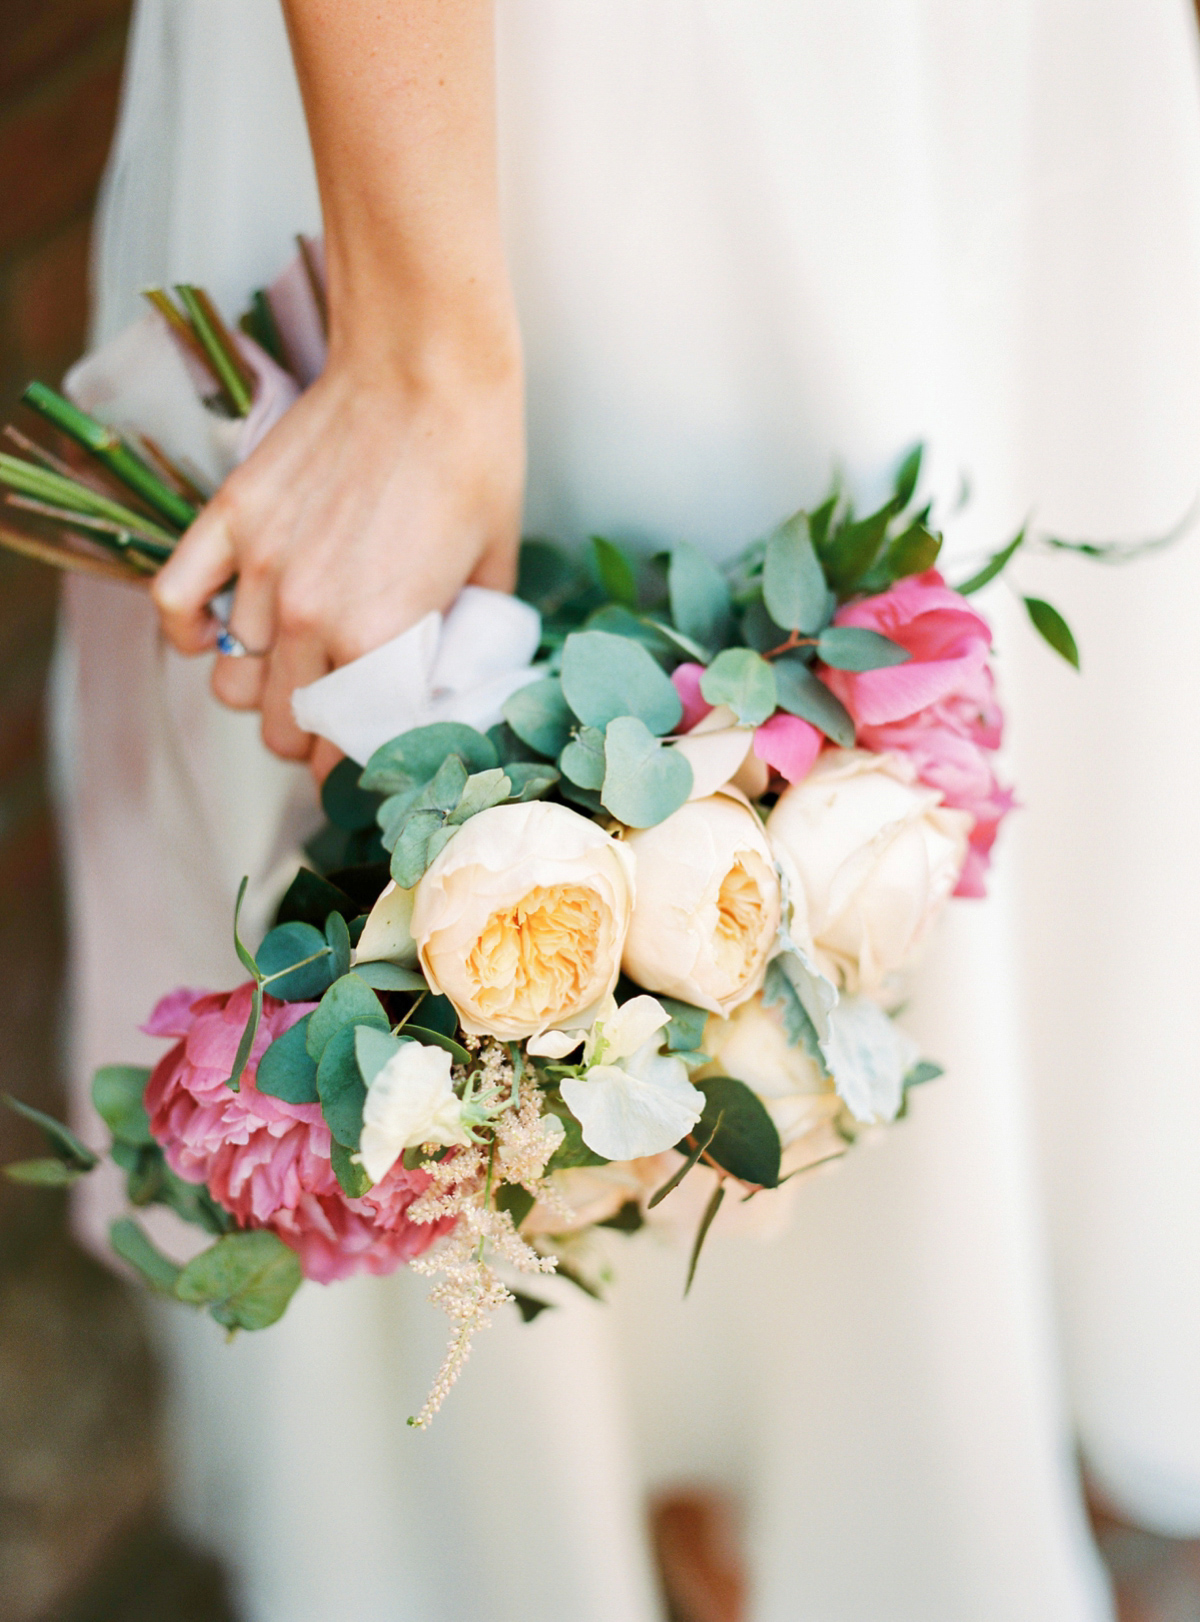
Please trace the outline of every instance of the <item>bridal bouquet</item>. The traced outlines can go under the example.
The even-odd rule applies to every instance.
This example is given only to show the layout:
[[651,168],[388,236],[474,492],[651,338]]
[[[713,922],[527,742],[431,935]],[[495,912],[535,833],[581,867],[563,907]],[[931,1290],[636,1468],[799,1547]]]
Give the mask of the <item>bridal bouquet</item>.
[[[267,935],[251,949],[233,926],[245,981],[229,991],[171,990],[143,1028],[169,1045],[152,1072],[115,1064],[97,1072],[92,1093],[134,1208],[163,1203],[213,1240],[183,1264],[161,1253],[131,1216],[113,1223],[112,1248],[156,1290],[205,1309],[233,1332],[276,1322],[300,1283],[410,1267],[437,1278],[432,1295],[455,1325],[446,1360],[414,1425],[430,1422],[492,1311],[513,1300],[528,1319],[550,1303],[514,1287],[520,1277],[556,1273],[597,1294],[607,1275],[599,1228],[691,1227],[687,1286],[723,1201],[777,1201],[782,1184],[847,1152],[862,1129],[896,1121],[910,1088],[940,1074],[893,1018],[921,945],[951,896],[982,897],[991,848],[1013,798],[994,768],[1003,728],[989,661],[991,630],[969,600],[1017,554],[1022,534],[955,590],[942,579],[930,507],[916,507],[920,450],[905,458],[888,501],[864,518],[840,494],[792,517],[722,570],[687,542],[647,559],[598,538],[586,562],[541,540],[524,544],[516,599],[468,588],[453,609],[295,695],[297,719],[347,751],[323,787],[327,826],[313,841]],[[92,457],[83,469],[17,432],[22,457],[0,457],[10,503],[61,533],[19,542],[47,560],[143,578],[168,554],[206,492],[298,392],[266,298],[236,340],[198,289],[183,290],[68,380],[73,402],[35,384],[26,399],[44,421]],[[96,1166],[98,1157],[59,1122],[16,1104],[44,1128],[54,1154],[6,1169],[27,1183],[67,1184]],[[1074,664],[1072,634],[1049,603],[1025,599],[1034,627]]]

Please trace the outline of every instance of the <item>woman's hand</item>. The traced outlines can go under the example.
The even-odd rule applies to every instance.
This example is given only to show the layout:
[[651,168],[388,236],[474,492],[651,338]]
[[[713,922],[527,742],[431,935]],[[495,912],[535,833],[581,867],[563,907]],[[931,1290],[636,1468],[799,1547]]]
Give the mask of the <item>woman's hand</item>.
[[378,365],[331,364],[205,509],[154,583],[153,594],[169,639],[185,654],[211,649],[217,630],[205,604],[234,575],[239,579],[229,627],[253,656],[216,659],[211,683],[217,698],[235,709],[262,709],[264,742],[279,755],[306,760],[314,743],[291,718],[291,692],[392,638],[431,609],[446,609],[466,581],[507,591],[514,585],[524,472],[523,407],[519,356],[514,340],[493,346],[488,360],[415,377]]
[[[217,697],[236,708],[262,708],[264,740],[279,754],[304,760],[314,747],[291,716],[291,691],[387,641],[431,609],[445,609],[467,581],[507,589],[514,581],[524,473],[521,352],[501,236],[496,179],[493,0],[414,0],[383,7],[375,0],[283,0],[311,137],[324,215],[329,317],[327,369],[204,510],[155,581],[154,596],[168,637],[185,654],[206,651],[217,636],[204,605],[234,574],[239,578],[229,628],[254,657],[217,659],[212,680]],[[315,772],[332,759],[324,745],[312,758]]]

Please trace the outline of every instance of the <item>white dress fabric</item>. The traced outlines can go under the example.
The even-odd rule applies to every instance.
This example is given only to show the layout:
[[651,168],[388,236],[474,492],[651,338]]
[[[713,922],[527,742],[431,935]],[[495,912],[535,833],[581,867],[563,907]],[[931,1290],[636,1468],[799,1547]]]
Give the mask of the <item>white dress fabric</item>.
[[[642,1529],[646,1495],[680,1481],[725,1485],[742,1503],[757,1622],[1103,1622],[1111,1603],[1086,1531],[1073,1463],[1073,1426],[1104,1488],[1127,1513],[1168,1530],[1200,1531],[1200,1121],[1194,813],[1200,752],[1191,714],[1200,685],[1194,621],[1200,566],[1195,542],[1121,575],[1066,562],[1025,564],[1021,584],[1059,600],[1081,635],[1087,678],[1059,669],[993,593],[1023,811],[1003,836],[990,901],[954,904],[927,962],[908,1023],[948,1076],[919,1093],[908,1121],[796,1188],[785,1233],[773,1242],[715,1234],[686,1305],[679,1252],[645,1241],[618,1245],[612,1305],[569,1298],[531,1327],[497,1324],[429,1435],[404,1430],[439,1359],[446,1326],[412,1276],[302,1289],[283,1324],[228,1347],[214,1324],[164,1311],[177,1513],[228,1561],[246,1621],[649,1622],[661,1615]],[[819,499],[836,462],[866,501],[913,438],[933,445],[932,486],[949,506],[964,470],[976,496],[950,526],[949,574],[1018,526],[1031,507],[1063,534],[1141,534],[1168,527],[1200,482],[1200,100],[1191,8],[1173,0],[498,0],[502,188],[530,378],[529,533],[695,542],[726,556],[798,503]],[[258,926],[314,809],[305,776],[262,752],[251,719],[223,713],[206,698],[206,672],[158,649],[147,603],[118,587],[70,583],[56,725],[73,912],[75,1072],[160,1051],[133,1029],[166,988],[235,983],[228,914],[239,874],[250,872]],[[140,0],[97,248],[97,336],[120,329],[146,281],[195,280],[233,312],[320,219],[278,0]]]

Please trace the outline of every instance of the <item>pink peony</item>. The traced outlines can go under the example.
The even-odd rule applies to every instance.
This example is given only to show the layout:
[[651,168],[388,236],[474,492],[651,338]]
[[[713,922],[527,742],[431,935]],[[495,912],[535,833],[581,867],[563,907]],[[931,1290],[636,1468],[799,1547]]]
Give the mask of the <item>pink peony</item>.
[[428,1183],[427,1175],[397,1165],[361,1199],[349,1199],[341,1190],[330,1162],[331,1138],[319,1104],[294,1105],[256,1090],[256,1067],[267,1047],[315,1005],[282,1002],[265,995],[262,1021],[237,1093],[225,1086],[251,1006],[252,986],[247,984],[230,993],[173,992],[159,1002],[144,1029],[151,1034],[178,1037],[178,1042],[157,1064],[145,1093],[151,1128],[173,1170],[186,1181],[206,1184],[212,1196],[246,1228],[269,1227],[299,1254],[306,1277],[325,1283],[361,1270],[386,1275],[424,1251],[448,1224],[412,1224],[406,1209]]
[[[791,783],[799,782],[812,767],[823,745],[822,734],[807,722],[782,710],[778,711],[755,729],[753,751],[757,757]],[[700,682],[706,668],[690,661],[677,667],[670,677],[684,707],[679,731],[685,735],[701,722],[713,709],[700,692]]]
[[875,752],[893,751],[907,756],[924,782],[941,791],[946,805],[968,811],[975,819],[967,859],[955,893],[979,898],[985,893],[984,878],[1000,822],[1013,806],[1013,793],[999,784],[991,757],[1001,744],[1003,721],[989,665],[990,629],[962,596],[949,589],[935,570],[900,582],[884,594],[846,605],[836,614],[835,623],[876,630],[907,649],[912,656],[907,664],[859,673],[822,669],[821,677],[853,716],[859,745]]

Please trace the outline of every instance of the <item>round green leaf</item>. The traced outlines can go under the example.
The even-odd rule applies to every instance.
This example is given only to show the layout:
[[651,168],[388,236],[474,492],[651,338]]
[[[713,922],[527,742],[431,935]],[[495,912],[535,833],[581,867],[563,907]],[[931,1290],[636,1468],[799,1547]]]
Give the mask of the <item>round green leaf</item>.
[[145,1146],[154,1142],[143,1100],[150,1073],[145,1067],[110,1065],[96,1070],[92,1085],[92,1095],[94,1106],[116,1140],[135,1146]]
[[751,648],[731,648],[719,653],[700,679],[701,694],[710,705],[727,704],[733,709],[739,722],[745,726],[756,726],[764,722],[773,714],[777,704],[775,673],[770,664]]
[[680,752],[664,744],[635,716],[621,716],[609,722],[605,735],[605,772],[601,797],[603,805],[620,821],[631,827],[649,827],[663,821],[686,802],[694,784],[691,765]]
[[362,774],[361,765],[347,757],[338,762],[327,776],[321,790],[322,807],[329,820],[336,826],[349,831],[360,831],[373,825],[376,811],[380,802],[379,795],[362,789],[359,780]]
[[562,772],[570,781],[580,787],[591,790],[599,790],[603,785],[605,773],[605,743],[604,734],[596,728],[585,726],[563,751],[559,761]]
[[[309,1001],[318,999],[328,987],[334,976],[333,956],[328,952],[325,935],[311,924],[292,922],[277,926],[266,934],[257,954],[259,970],[264,979],[279,974],[265,989],[269,995],[284,1001]],[[304,964],[299,968],[291,968],[297,964]]]
[[574,719],[563,695],[562,683],[556,678],[547,677],[520,688],[505,701],[503,713],[509,727],[523,743],[550,759],[556,759],[569,740]]
[[342,1025],[332,1036],[324,1048],[317,1071],[317,1089],[325,1120],[334,1139],[348,1149],[358,1150],[360,1142],[366,1090],[360,1074],[355,1047],[355,1025]]
[[316,1083],[317,1067],[307,1048],[307,1036],[311,1015],[306,1016],[268,1046],[259,1062],[254,1083],[259,1091],[294,1104],[311,1104],[319,1101]]
[[208,1306],[211,1315],[228,1328],[263,1329],[279,1319],[303,1278],[299,1258],[275,1234],[266,1229],[229,1234],[186,1265],[175,1282],[175,1295],[184,1302]]
[[329,1041],[336,1031],[347,1025],[365,1024],[387,1031],[390,1022],[377,996],[361,977],[352,972],[337,980],[325,993],[318,1007],[307,1019],[306,1049],[311,1059],[319,1063]]
[[571,634],[564,645],[562,663],[562,691],[572,711],[583,723],[602,729],[617,717],[636,717],[651,733],[663,734],[675,729],[682,717],[682,704],[670,679],[644,647],[634,640],[602,631],[584,631]]
[[460,722],[439,722],[412,730],[384,744],[371,757],[360,781],[363,788],[387,794],[432,781],[449,756],[458,755],[469,772],[485,771],[499,764],[495,746],[485,735]]

